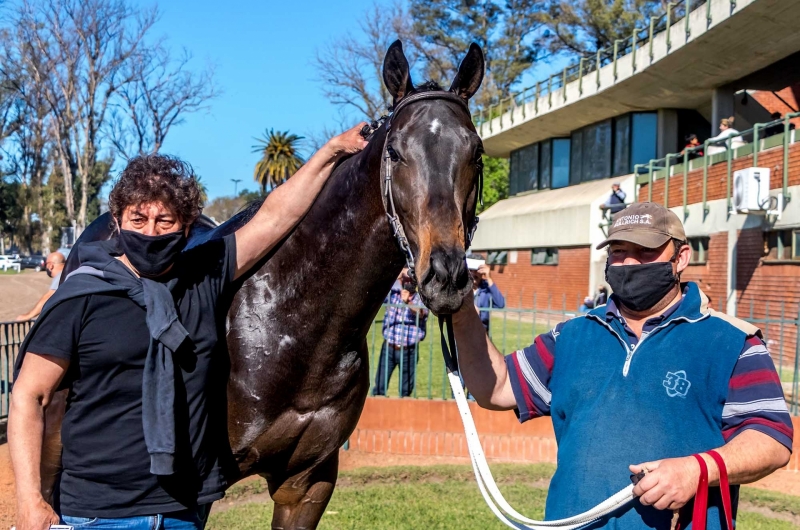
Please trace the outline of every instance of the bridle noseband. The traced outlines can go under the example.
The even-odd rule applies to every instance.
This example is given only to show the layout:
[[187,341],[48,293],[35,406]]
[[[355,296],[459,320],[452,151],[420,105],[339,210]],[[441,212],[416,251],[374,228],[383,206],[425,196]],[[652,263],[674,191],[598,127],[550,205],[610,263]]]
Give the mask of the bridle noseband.
[[[417,282],[414,257],[401,222],[397,213],[393,198],[392,185],[393,181],[392,164],[392,157],[390,147],[387,143],[384,147],[383,159],[384,175],[381,180],[382,192],[382,200],[387,217],[394,236],[405,258],[410,277]],[[449,91],[427,91],[412,94],[404,98],[392,108],[389,116],[384,117],[386,128],[386,138],[388,143],[388,133],[391,127],[393,118],[404,108],[413,103],[423,100],[441,99],[458,102],[472,118],[466,100]],[[468,249],[479,221],[478,215],[473,215],[473,219],[465,231],[466,245]],[[482,206],[483,176],[482,166],[477,181],[477,199]]]

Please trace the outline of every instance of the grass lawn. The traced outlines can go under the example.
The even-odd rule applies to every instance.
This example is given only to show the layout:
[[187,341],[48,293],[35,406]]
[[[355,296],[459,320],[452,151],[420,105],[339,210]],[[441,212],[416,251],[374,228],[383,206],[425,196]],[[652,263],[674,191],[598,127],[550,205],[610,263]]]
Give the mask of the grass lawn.
[[[440,529],[501,529],[506,527],[496,520],[481,497],[470,468],[466,466],[432,466],[426,467],[365,468],[341,473],[339,483],[319,527],[323,530],[348,529],[389,529],[393,530]],[[542,519],[546,495],[546,483],[555,468],[548,464],[532,465],[500,464],[492,466],[501,490],[511,505],[527,516]],[[234,486],[222,504],[231,501],[237,504],[211,514],[208,526],[210,530],[244,530],[269,528],[272,514],[272,501],[247,502],[248,496],[265,492],[263,481]],[[789,515],[800,514],[800,498],[744,487],[741,502]],[[764,515],[740,509],[737,528],[759,530],[787,530],[798,528],[791,523]]]
[[[447,380],[441,350],[441,337],[436,316],[430,315],[427,324],[427,335],[419,347],[414,397],[451,399],[451,392]],[[503,311],[495,311],[491,320],[490,333],[497,347],[502,351],[508,353],[530,345],[537,334],[547,332],[561,320],[561,316],[556,314],[552,315],[548,324],[547,316],[540,312],[536,315],[538,323],[534,326],[532,319],[533,314],[529,309],[523,312]],[[374,384],[379,355],[383,339],[382,334],[383,309],[380,311],[369,331],[367,337],[370,354],[370,381]],[[399,397],[399,369],[396,369],[388,384],[388,397]]]

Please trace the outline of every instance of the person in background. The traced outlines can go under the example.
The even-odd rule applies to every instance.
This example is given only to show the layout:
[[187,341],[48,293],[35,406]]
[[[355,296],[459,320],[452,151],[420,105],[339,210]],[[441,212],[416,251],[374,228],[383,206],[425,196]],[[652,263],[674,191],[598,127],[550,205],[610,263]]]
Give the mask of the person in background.
[[708,140],[712,141],[718,141],[723,140],[731,136],[735,136],[739,134],[739,131],[733,128],[735,118],[731,116],[732,117],[727,118],[723,118],[720,123],[720,133],[716,136]]
[[626,193],[621,188],[619,182],[614,182],[611,187],[612,191],[605,203],[600,206],[601,210],[607,211],[612,215],[622,210],[627,206],[625,205]]
[[[685,137],[686,144],[684,148],[681,152],[682,155],[687,149],[691,149],[702,145],[698,138],[696,134],[690,134]],[[691,151],[688,156],[689,160],[703,157],[704,153],[703,149],[696,149],[698,150]]]
[[595,295],[593,308],[596,308],[606,304],[608,299],[608,286],[603,285],[598,288],[597,294]]
[[594,308],[594,300],[590,295],[584,298],[583,302],[579,308],[579,312],[583,314],[587,313]]
[[418,344],[426,337],[428,310],[422,306],[422,302],[407,268],[403,268],[400,275],[390,291],[386,302],[391,305],[386,308],[383,323],[383,335],[384,339],[379,358],[373,395],[386,395],[387,387],[395,367],[401,367],[401,396],[410,397],[414,389]]
[[499,308],[501,309],[505,307],[505,298],[495,284],[491,277],[491,270],[481,255],[473,255],[468,256],[467,261],[468,267],[471,272],[473,279],[473,293],[475,302],[475,306],[479,311],[481,321],[488,334],[490,327],[490,320],[491,312],[485,310],[481,311],[482,308]]
[[48,255],[45,265],[47,275],[53,279],[47,293],[46,291],[29,312],[20,315],[15,319],[18,321],[27,321],[37,318],[41,312],[44,305],[55,292],[59,285],[61,274],[65,264],[65,256],[60,252],[56,251]]

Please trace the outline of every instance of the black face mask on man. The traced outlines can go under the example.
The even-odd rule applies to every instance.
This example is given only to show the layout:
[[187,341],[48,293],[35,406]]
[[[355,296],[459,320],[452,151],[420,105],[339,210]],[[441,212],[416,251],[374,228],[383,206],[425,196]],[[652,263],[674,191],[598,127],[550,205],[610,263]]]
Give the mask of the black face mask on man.
[[612,266],[607,262],[605,271],[606,279],[614,294],[626,308],[639,312],[650,309],[663,299],[679,281],[679,277],[673,273],[672,264],[674,260],[634,265],[624,265]]
[[184,230],[156,236],[147,236],[131,230],[120,230],[119,241],[119,247],[133,266],[142,276],[151,277],[158,276],[167,270],[175,261],[180,252],[185,248],[187,241]]

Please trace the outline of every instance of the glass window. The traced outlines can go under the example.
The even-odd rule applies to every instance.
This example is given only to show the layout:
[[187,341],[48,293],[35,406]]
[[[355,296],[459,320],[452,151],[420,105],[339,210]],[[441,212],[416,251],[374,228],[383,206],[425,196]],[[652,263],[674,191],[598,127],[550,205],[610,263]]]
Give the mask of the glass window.
[[632,113],[632,126],[630,148],[630,165],[631,169],[635,164],[645,164],[657,157],[657,113]]
[[570,139],[552,139],[552,189],[568,186],[570,182],[569,176],[570,166]]
[[531,265],[558,265],[558,248],[535,248],[531,250]]
[[706,264],[708,257],[709,237],[692,237],[688,238],[688,242],[692,249],[692,255],[690,260],[690,264]]
[[800,230],[796,229],[784,229],[765,232],[764,239],[764,261],[781,261],[800,260]]
[[571,136],[571,143],[570,148],[571,152],[570,173],[570,184],[576,184],[581,182],[583,178],[583,170],[582,131],[578,130],[573,132]]
[[532,144],[511,152],[510,161],[509,186],[509,193],[512,195],[526,191],[538,189],[538,156],[539,148],[538,144]]
[[614,119],[614,142],[612,168],[612,176],[624,175],[631,173],[630,156],[630,115],[624,115]]
[[551,187],[551,140],[547,140],[539,143],[539,181],[540,189],[547,189]]
[[520,150],[515,150],[510,152],[509,169],[509,196],[513,196],[520,192],[518,185],[520,169]]
[[583,170],[582,181],[594,180],[608,178],[611,174],[612,140],[611,120],[608,120],[589,126],[583,129],[583,144],[582,148],[584,164]]
[[508,250],[499,250],[497,251],[489,251],[486,262],[489,265],[506,265],[508,258]]

